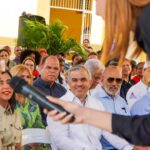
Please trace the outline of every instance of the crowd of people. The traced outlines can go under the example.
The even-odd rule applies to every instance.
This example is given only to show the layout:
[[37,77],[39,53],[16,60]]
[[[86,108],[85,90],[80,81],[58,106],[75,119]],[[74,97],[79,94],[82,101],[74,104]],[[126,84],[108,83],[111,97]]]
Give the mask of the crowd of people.
[[[124,58],[129,42],[129,33],[135,25],[137,6],[141,9],[145,4],[147,6],[142,13],[142,18],[139,22],[137,39],[140,45],[150,56],[149,47],[149,34],[148,26],[145,22],[145,17],[150,9],[149,0],[142,0],[142,2],[138,0],[118,0],[112,1],[107,0],[106,12],[105,16],[106,22],[106,39],[104,42],[103,53],[98,53],[91,47],[88,39],[83,39],[83,46],[87,54],[85,59],[78,53],[72,56],[72,63],[68,64],[64,53],[60,53],[54,56],[49,56],[44,48],[38,50],[28,49],[24,49],[18,45],[14,49],[15,58],[10,60],[11,50],[10,46],[5,46],[0,49],[0,149],[4,150],[8,149],[15,150],[87,150],[134,150],[148,150],[150,147],[140,147],[137,145],[150,145],[149,138],[150,136],[148,127],[149,123],[149,116],[142,117],[129,117],[127,116],[144,115],[149,114],[150,110],[149,105],[150,77],[150,61],[138,62]],[[24,79],[29,84],[37,88],[45,94],[51,102],[58,104],[72,114],[66,116],[66,112],[60,113],[55,110],[49,112],[32,100],[18,93],[15,93],[9,84],[10,81],[13,76],[18,76]],[[22,146],[22,130],[27,129],[38,129],[48,129],[50,139],[50,143],[29,143]],[[75,118],[74,124],[63,124],[68,122],[73,114]],[[143,126],[140,126],[142,121],[144,121]],[[61,122],[57,122],[53,120],[61,120]],[[131,132],[135,133],[134,137]],[[136,5],[136,9],[132,8]],[[139,129],[139,133],[136,131]]]
[[[14,93],[12,88],[9,85],[9,80],[14,76],[18,76],[26,80],[29,85],[30,83],[48,96],[59,98],[63,101],[74,103],[80,106],[127,116],[130,115],[140,115],[149,113],[149,108],[148,101],[141,101],[140,98],[144,96],[150,89],[150,62],[139,62],[137,63],[133,73],[131,60],[125,59],[124,60],[121,67],[117,67],[119,62],[117,59],[110,60],[105,66],[99,60],[97,52],[89,52],[85,60],[79,53],[72,56],[72,63],[68,64],[64,53],[58,54],[55,56],[49,56],[45,50],[33,51],[35,50],[27,49],[23,50],[19,45],[14,48],[15,59],[10,60],[10,52],[6,47],[0,49],[0,62],[5,60],[5,70],[1,70],[0,76],[0,110],[2,118],[2,122],[0,130],[1,147],[4,149],[7,148],[18,148],[27,150],[38,149],[59,149],[63,150],[78,149],[83,149],[98,150],[102,149],[106,150],[113,149],[132,150],[135,146],[124,139],[119,137],[104,130],[95,128],[89,125],[81,125],[69,124],[65,125],[54,121],[43,112],[43,108],[33,101],[18,93]],[[46,144],[32,143],[21,147],[21,130],[31,128],[45,128],[47,127],[50,134],[51,144]],[[12,118],[10,122],[7,118]],[[7,127],[4,125],[8,124]]]

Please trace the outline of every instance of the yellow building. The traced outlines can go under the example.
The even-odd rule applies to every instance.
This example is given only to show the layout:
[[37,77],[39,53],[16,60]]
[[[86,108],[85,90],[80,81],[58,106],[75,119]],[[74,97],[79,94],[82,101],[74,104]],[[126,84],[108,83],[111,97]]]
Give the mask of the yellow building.
[[[84,38],[88,38],[89,39],[91,34],[91,30],[92,10],[92,5],[93,0],[36,0],[29,0],[33,2],[24,3],[24,9],[26,7],[32,7],[31,4],[34,5],[33,3],[35,3],[35,11],[31,11],[27,12],[32,14],[41,16],[45,18],[47,24],[51,23],[59,19],[67,26],[68,26],[68,30],[66,34],[67,37],[71,36],[71,37],[75,38],[78,42],[82,41]],[[8,35],[8,37],[6,33],[6,35],[0,35],[0,45],[15,45],[16,43],[17,34],[13,37]],[[19,2],[19,0],[14,0],[14,2],[15,4]],[[18,5],[15,9],[14,4],[14,10],[15,10],[20,7]],[[25,9],[20,10],[23,12],[24,10]],[[27,3],[29,5],[25,6]],[[19,27],[16,24],[17,28]],[[18,15],[19,18],[19,16],[17,13],[16,16]],[[15,11],[12,12],[15,13]],[[21,11],[20,14],[21,16]],[[15,21],[16,17],[14,20]]]
[[82,43],[82,40],[86,38],[90,39],[91,31],[92,13],[93,0],[51,0],[50,3],[50,22],[54,22],[58,19],[60,19],[64,24],[68,26],[69,29],[66,36],[70,36],[76,39],[77,41]]
[[[102,28],[100,31],[98,28],[102,23],[99,22],[99,17],[97,20],[97,17],[95,23],[93,23],[95,12],[94,12],[96,8],[96,3],[95,5],[96,0],[22,0],[24,1],[17,0],[9,1],[11,0],[6,0],[1,2],[0,9],[0,18],[1,22],[0,31],[0,46],[1,48],[4,44],[5,45],[15,46],[16,44],[18,33],[18,25],[19,17],[24,10],[28,13],[41,16],[45,18],[47,24],[51,23],[59,19],[67,26],[68,26],[68,30],[65,36],[67,37],[71,37],[75,38],[78,42],[82,43],[83,39],[88,38],[86,39],[90,39],[92,46],[96,50],[100,49],[102,42],[104,32],[103,29],[104,29],[102,24]],[[97,32],[97,34],[101,34],[100,41],[94,34],[94,32]],[[101,42],[96,43],[92,42],[96,39]],[[92,32],[94,28],[95,30],[96,31]],[[3,13],[7,11],[7,13]],[[94,25],[96,24],[97,26]]]

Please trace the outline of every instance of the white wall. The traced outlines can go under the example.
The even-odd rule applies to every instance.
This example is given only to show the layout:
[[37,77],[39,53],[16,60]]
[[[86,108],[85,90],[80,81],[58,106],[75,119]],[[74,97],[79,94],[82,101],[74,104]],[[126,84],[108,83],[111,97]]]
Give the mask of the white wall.
[[92,22],[91,37],[90,41],[93,45],[94,44],[102,45],[104,39],[104,35],[105,23],[102,17],[97,15],[96,14],[96,0],[93,1],[93,7],[92,18]]
[[37,0],[0,0],[0,36],[15,38],[17,37],[18,33],[18,28],[19,16],[23,13],[21,12],[26,11],[28,13],[35,14],[36,16],[37,12]]

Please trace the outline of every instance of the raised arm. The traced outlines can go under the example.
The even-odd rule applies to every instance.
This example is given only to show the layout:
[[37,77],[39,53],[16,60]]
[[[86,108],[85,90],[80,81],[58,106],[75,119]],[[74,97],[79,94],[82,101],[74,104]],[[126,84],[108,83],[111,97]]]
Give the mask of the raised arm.
[[124,138],[131,143],[137,145],[146,146],[150,146],[150,115],[140,116],[127,116],[117,115],[105,112],[99,111],[93,110],[95,109],[84,108],[74,104],[62,101],[58,99],[50,97],[48,97],[50,101],[55,103],[61,106],[69,112],[72,114],[66,116],[66,113],[59,113],[55,110],[48,112],[48,115],[54,119],[55,120],[60,121],[63,123],[69,123],[69,121],[72,115],[76,116],[75,117],[75,119],[74,123],[84,123],[89,124],[96,127],[100,128],[109,132],[111,132],[120,136]]

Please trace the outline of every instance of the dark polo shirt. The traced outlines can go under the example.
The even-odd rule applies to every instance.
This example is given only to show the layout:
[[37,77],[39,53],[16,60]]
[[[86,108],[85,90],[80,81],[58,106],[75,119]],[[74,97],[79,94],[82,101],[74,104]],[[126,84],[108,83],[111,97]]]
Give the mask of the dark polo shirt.
[[[53,85],[50,85],[45,82],[40,78],[42,77],[39,77],[34,81],[33,86],[37,87],[38,89],[45,93],[45,95],[48,95],[59,98],[59,97],[63,96],[66,92],[67,90],[61,85],[55,82],[54,81]],[[43,112],[43,109],[40,105],[40,109],[42,117],[43,122],[46,126],[47,123],[46,122],[46,116]]]

